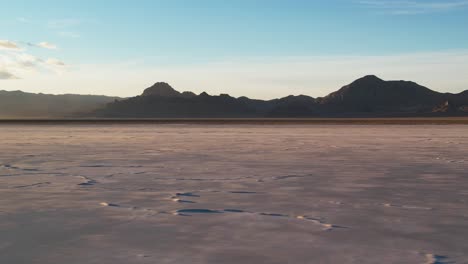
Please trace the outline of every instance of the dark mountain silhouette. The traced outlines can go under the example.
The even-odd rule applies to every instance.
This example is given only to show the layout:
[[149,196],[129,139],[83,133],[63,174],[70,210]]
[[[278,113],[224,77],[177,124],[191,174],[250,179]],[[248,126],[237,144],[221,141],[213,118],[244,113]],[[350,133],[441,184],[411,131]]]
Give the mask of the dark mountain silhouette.
[[88,95],[72,95],[74,94],[57,95],[41,94],[27,93],[19,91],[2,91],[0,93],[0,118],[54,118],[67,117],[81,113],[88,113],[102,107],[118,98],[115,97]]
[[102,96],[80,95],[50,95],[0,91],[0,118],[41,117],[90,117],[113,118],[216,118],[242,118],[265,117],[277,118],[298,117],[385,117],[416,116],[453,116],[468,115],[468,90],[458,94],[440,93],[429,89],[416,83],[407,81],[385,81],[373,75],[369,75],[359,79],[324,97],[314,98],[303,95],[295,96],[291,95],[283,98],[271,100],[258,100],[245,97],[235,98],[227,94],[215,95],[210,95],[205,92],[198,95],[191,92],[179,92],[166,83],[160,82],[144,90],[142,95],[125,99]]
[[322,98],[314,98],[303,95],[286,97],[267,101],[251,99],[244,97],[235,98],[225,94],[217,96],[211,96],[204,92],[199,95],[187,92],[179,93],[166,83],[157,83],[144,91],[143,95],[111,103],[104,108],[92,113],[99,117],[130,117],[134,118],[143,117],[166,118],[177,117],[336,117],[411,116],[468,115],[468,91],[458,94],[442,93],[436,92],[413,82],[405,81],[385,81],[373,75],[369,75],[359,79]]
[[152,86],[144,90],[143,94],[141,95],[146,96],[152,96],[171,97],[177,97],[181,96],[181,93],[172,88],[170,85],[164,82],[159,82],[157,83],[156,83]]
[[323,111],[327,113],[346,113],[350,114],[355,113],[429,113],[436,105],[440,104],[449,99],[449,94],[443,94],[436,92],[412,82],[404,81],[384,81],[373,75],[369,75],[357,80],[335,92],[319,100]]
[[291,95],[283,98],[270,101],[271,105],[266,114],[267,117],[280,117],[284,118],[289,117],[307,117],[317,115],[319,114],[318,104],[316,99],[308,96],[303,95],[295,96]]
[[194,117],[248,117],[256,115],[256,111],[245,102],[227,95],[211,96],[204,92],[199,95],[188,93],[170,92],[165,87],[160,91],[153,86],[151,92],[148,92],[148,88],[143,95],[111,103],[104,108],[97,111],[92,114],[101,117],[112,117],[116,118],[121,117],[136,118],[134,117],[145,118],[159,118]]

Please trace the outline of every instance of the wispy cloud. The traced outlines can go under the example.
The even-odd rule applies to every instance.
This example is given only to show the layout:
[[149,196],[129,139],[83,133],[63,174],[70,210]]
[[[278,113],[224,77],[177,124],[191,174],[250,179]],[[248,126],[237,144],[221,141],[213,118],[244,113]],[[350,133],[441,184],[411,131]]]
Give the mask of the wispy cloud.
[[14,66],[11,68],[31,69],[35,68],[41,61],[40,59],[30,54],[24,53],[17,53],[10,56],[10,64],[6,66]]
[[57,45],[47,42],[34,43],[28,42],[18,42],[7,40],[0,40],[0,50],[15,51],[22,51],[23,49],[21,46],[35,47],[47,49],[54,50],[58,48]]
[[0,68],[0,80],[17,79],[19,79],[16,76],[9,72],[5,70],[1,70]]
[[0,71],[3,72],[1,79],[13,79],[13,77],[20,76],[28,75],[32,72],[42,73],[49,72],[53,73],[60,74],[67,70],[67,65],[63,61],[53,58],[43,59],[27,53],[22,52],[20,53],[10,53],[0,54]]
[[57,49],[56,45],[47,42],[43,42],[36,44],[25,42],[15,42],[8,40],[0,40],[0,80],[11,79],[18,79],[18,76],[22,76],[32,72],[44,72],[63,73],[69,67],[63,62],[54,58],[43,59],[29,53],[27,47],[38,47],[48,49]]
[[56,66],[66,66],[65,63],[57,59],[53,58],[50,58],[45,61],[47,63],[45,64]]
[[0,40],[0,50],[19,50],[21,49],[18,44],[12,41],[6,40]]
[[435,1],[410,0],[406,1],[399,1],[377,0],[365,0],[356,2],[360,4],[365,6],[383,11],[386,13],[397,15],[404,15],[419,14],[441,12],[454,10],[465,7],[468,7],[468,0],[447,0],[443,1],[439,0]]
[[40,48],[52,50],[56,50],[58,48],[57,45],[47,42],[34,43],[28,42],[19,42],[20,44],[24,46],[36,48]]
[[39,42],[41,43],[37,43],[36,46],[39,47],[47,49],[57,49],[57,46],[54,44],[46,42]]

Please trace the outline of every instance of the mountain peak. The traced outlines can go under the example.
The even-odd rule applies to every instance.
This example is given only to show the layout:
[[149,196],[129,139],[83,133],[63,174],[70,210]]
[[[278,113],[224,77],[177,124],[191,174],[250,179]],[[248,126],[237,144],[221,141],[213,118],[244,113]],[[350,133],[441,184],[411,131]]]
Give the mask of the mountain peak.
[[167,83],[163,82],[157,82],[152,86],[144,90],[143,94],[141,95],[146,96],[158,96],[171,97],[180,96],[180,92],[177,91],[173,88]]
[[377,83],[384,82],[383,80],[374,75],[367,75],[354,81],[353,83]]

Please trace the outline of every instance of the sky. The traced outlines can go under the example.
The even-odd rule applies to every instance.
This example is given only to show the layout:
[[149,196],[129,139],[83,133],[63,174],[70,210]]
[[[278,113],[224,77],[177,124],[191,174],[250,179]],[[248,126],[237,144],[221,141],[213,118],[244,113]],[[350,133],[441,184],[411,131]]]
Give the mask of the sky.
[[410,80],[438,91],[457,93],[468,89],[468,0],[270,0],[166,0],[100,1],[92,0],[70,1],[62,0],[20,1],[0,0],[0,90],[17,90],[57,94],[69,93],[82,94],[98,94],[127,97],[137,95],[155,82],[166,81],[179,91],[207,92],[211,94],[228,93],[232,95],[266,99],[302,94],[318,97],[323,96],[365,75],[374,74],[386,80]]

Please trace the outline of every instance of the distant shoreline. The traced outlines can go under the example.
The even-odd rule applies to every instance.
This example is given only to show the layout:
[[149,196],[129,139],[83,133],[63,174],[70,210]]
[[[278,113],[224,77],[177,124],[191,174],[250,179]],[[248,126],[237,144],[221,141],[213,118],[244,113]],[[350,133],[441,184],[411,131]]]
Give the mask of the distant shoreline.
[[397,118],[129,118],[81,119],[24,119],[0,119],[0,125],[16,124],[35,125],[33,124],[50,125],[77,124],[91,124],[95,125],[120,124],[189,124],[212,125],[237,125],[241,124],[250,125],[325,125],[329,124],[332,125],[468,125],[468,117],[401,117]]

